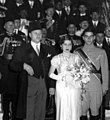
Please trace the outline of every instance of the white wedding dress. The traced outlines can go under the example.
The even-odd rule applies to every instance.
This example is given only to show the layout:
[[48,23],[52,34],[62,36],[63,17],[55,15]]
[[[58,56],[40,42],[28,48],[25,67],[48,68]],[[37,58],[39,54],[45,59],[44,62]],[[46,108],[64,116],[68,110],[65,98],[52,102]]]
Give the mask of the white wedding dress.
[[[81,110],[81,88],[76,84],[73,86],[66,84],[65,80],[61,80],[56,82],[56,92],[55,97],[56,95],[55,99],[56,103],[56,120],[80,120]],[[65,57],[62,52],[62,54],[60,54],[56,56],[51,60],[51,64],[57,68],[58,74],[61,73],[65,73],[65,72],[67,69],[67,67],[75,64],[78,64],[79,59],[78,55],[74,54],[71,53],[69,57]],[[68,82],[69,80],[70,79],[74,79],[70,76],[69,78],[67,75]]]

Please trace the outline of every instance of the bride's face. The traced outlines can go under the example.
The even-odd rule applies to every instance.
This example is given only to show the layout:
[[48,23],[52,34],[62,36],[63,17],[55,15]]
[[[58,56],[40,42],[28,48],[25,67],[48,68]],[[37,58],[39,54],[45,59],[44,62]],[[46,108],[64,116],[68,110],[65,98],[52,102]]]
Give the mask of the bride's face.
[[65,40],[63,44],[61,45],[63,52],[69,53],[71,51],[72,47],[72,42],[69,40]]

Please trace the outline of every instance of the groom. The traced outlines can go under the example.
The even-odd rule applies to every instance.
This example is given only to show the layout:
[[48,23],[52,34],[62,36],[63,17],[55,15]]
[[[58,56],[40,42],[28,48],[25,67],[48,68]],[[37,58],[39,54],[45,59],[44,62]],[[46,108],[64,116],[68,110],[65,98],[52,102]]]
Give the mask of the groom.
[[[26,118],[26,120],[44,120],[45,116],[45,111],[47,92],[45,82],[44,77],[45,79],[45,70],[44,63],[48,54],[49,54],[51,58],[51,53],[48,53],[53,51],[49,50],[51,51],[47,51],[45,48],[47,47],[43,47],[46,45],[41,44],[42,34],[40,23],[37,21],[38,22],[34,22],[30,23],[29,28],[29,35],[31,39],[31,42],[28,44],[19,48],[14,55],[13,59],[10,65],[12,69],[20,72],[21,76],[19,77],[21,82],[20,83],[20,87],[23,90],[19,89],[18,104],[18,109],[17,114],[18,118]],[[23,97],[25,96],[26,96],[25,102],[24,100],[23,102]],[[23,107],[25,103],[27,103],[26,104],[25,108],[21,108]],[[24,75],[25,79],[22,78]],[[24,110],[24,111],[21,110],[25,109]],[[23,84],[24,82],[24,86]],[[24,95],[22,95],[23,93]],[[21,95],[22,97],[20,97]],[[27,110],[26,108],[27,106]],[[26,113],[25,111],[26,109]]]

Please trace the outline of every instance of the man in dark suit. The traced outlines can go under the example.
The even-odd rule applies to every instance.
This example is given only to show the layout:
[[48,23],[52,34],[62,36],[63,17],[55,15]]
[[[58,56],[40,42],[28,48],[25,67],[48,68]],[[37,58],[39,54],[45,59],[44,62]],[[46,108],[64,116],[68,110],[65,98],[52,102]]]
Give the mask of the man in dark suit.
[[36,0],[36,5],[38,13],[37,12],[38,18],[39,19],[41,19],[45,17],[45,10],[47,5],[50,4],[50,0]]
[[[105,29],[104,33],[105,35],[104,43],[102,44],[104,44],[104,48],[107,54],[109,67],[109,82],[110,80],[110,26],[107,26]],[[108,92],[106,96],[105,108],[108,109],[110,109],[110,81],[109,83],[109,87]]]
[[[47,62],[50,56],[51,58],[52,51],[48,49],[48,51],[46,45],[42,44],[41,43],[42,35],[41,26],[39,22],[37,21],[38,22],[34,22],[30,23],[29,28],[29,35],[31,39],[31,42],[28,44],[17,49],[15,53],[12,61],[10,65],[13,70],[21,72],[25,72],[25,76],[20,76],[21,79],[28,82],[28,86],[26,83],[24,86],[23,90],[27,88],[27,92],[26,90],[25,93],[26,98],[24,102],[24,104],[22,103],[19,104],[21,105],[27,104],[26,105],[27,109],[24,112],[24,113],[23,117],[27,119],[25,120],[44,120],[45,116],[45,112],[47,93],[45,81],[44,79],[46,74],[45,65],[47,66],[46,60]],[[22,108],[18,111],[21,112],[22,110]],[[20,94],[24,91],[20,90],[22,91]],[[22,78],[25,77],[25,79]],[[19,106],[17,107],[21,108]],[[24,106],[20,106],[22,107]],[[19,113],[18,114],[19,116]]]
[[91,29],[94,33],[95,34],[100,32],[104,32],[106,25],[104,23],[100,22],[100,16],[99,11],[95,8],[94,8],[91,13],[91,19],[89,24],[90,24]]
[[88,19],[89,20],[90,19],[89,10],[87,4],[84,2],[80,2],[78,6],[78,11],[76,12],[76,16],[77,24],[79,25],[83,18],[84,19]]
[[12,17],[19,16],[20,15],[20,11],[23,9],[24,1],[22,0],[12,0],[9,2],[9,5],[8,9],[9,7],[8,11],[9,11],[8,15],[10,15]]
[[61,0],[57,0],[59,1],[55,1],[55,9],[54,13],[53,18],[57,23],[57,34],[58,36],[65,33],[66,31],[66,26],[65,15],[62,9],[63,9],[62,2]]
[[24,11],[25,9],[27,13],[27,20],[32,21],[37,20],[38,16],[39,16],[38,13],[37,9],[39,9],[37,7],[36,0],[28,0],[24,3],[23,7]]

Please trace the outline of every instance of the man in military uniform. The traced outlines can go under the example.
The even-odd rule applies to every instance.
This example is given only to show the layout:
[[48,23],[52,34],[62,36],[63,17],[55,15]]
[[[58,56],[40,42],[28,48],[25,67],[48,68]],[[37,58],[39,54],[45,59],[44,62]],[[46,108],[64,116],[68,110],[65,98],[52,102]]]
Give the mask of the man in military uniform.
[[[92,31],[88,30],[87,29],[84,33],[83,38],[85,42],[85,44],[83,48],[81,49],[82,51],[82,56],[80,53],[80,55],[82,59],[88,66],[91,72],[90,77],[90,82],[85,85],[85,93],[83,94],[82,107],[82,115],[81,120],[87,120],[87,112],[90,108],[91,113],[90,118],[90,120],[99,120],[99,109],[102,103],[103,94],[104,96],[107,92],[108,88],[108,62],[107,55],[104,49],[101,49],[95,46],[94,45],[95,36],[94,35]],[[102,84],[101,82],[100,78],[101,80],[102,78]],[[101,69],[101,73],[99,72]]]
[[5,27],[5,32],[0,35],[0,57],[1,55],[0,64],[0,70],[2,77],[0,81],[0,92],[1,92],[3,97],[2,101],[3,111],[3,120],[9,120],[11,117],[11,120],[15,120],[16,111],[17,97],[17,87],[18,83],[17,81],[18,77],[18,73],[16,72],[14,72],[10,69],[9,64],[12,59],[12,57],[14,53],[15,49],[23,44],[25,44],[24,41],[23,41],[21,36],[14,34],[14,23],[12,19],[10,18],[6,18],[5,20],[4,29]]

